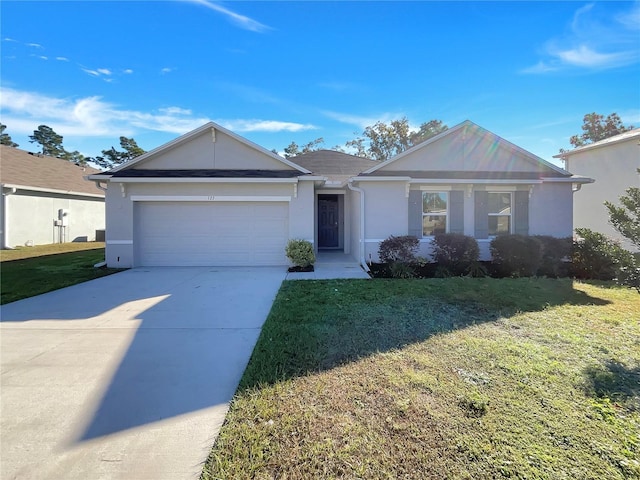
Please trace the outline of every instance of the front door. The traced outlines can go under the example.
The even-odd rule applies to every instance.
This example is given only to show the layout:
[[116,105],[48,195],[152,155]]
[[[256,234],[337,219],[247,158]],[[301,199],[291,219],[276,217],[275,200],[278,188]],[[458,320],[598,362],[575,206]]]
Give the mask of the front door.
[[318,195],[318,248],[339,248],[340,244],[339,239],[339,204],[337,195]]

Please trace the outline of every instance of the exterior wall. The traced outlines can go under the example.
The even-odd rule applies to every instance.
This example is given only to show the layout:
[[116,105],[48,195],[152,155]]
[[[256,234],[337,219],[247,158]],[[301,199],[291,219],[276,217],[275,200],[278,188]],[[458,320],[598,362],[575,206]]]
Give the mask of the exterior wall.
[[[535,186],[529,200],[529,235],[548,235],[556,237],[572,237],[573,213],[572,206],[574,198],[571,183],[545,183],[540,185]],[[590,185],[586,185],[584,189],[590,189]]]
[[636,171],[640,166],[640,152],[639,139],[635,137],[627,141],[579,152],[569,156],[566,168],[571,169],[572,173],[595,179],[595,183],[583,186],[581,190],[574,194],[573,223],[574,228],[588,228],[618,240],[628,249],[636,249],[608,223],[609,216],[608,211],[604,205],[604,201],[609,201],[615,204],[619,204],[619,199],[629,187],[640,187],[640,177]]
[[408,234],[408,200],[406,194],[406,181],[386,181],[384,182],[362,182],[357,186],[365,190],[365,261],[378,261],[378,251],[379,243],[391,235],[399,236]]
[[[130,183],[124,184],[110,183],[107,192],[107,200],[106,257],[108,266],[126,268],[135,266],[134,202],[131,197],[135,195],[174,196],[217,196],[221,195],[240,196],[284,196],[291,197],[289,204],[289,224],[290,238],[302,238],[313,242],[314,236],[313,208],[314,200],[313,182],[299,182],[297,188],[297,196],[294,196],[294,183],[166,183],[162,184],[146,183]],[[125,185],[125,196],[123,197],[120,185]]]
[[153,157],[134,166],[135,169],[232,169],[275,169],[284,170],[293,169],[284,163],[244,144],[219,131],[216,131],[216,141],[212,142],[212,135],[210,129],[200,135],[182,144],[153,156]]
[[[25,245],[29,243],[36,245],[56,243],[63,241],[67,242],[82,241],[95,241],[96,231],[105,228],[105,204],[104,199],[96,197],[73,196],[41,192],[34,192],[18,190],[15,194],[5,196],[7,219],[7,246],[12,247]],[[60,235],[61,228],[54,226],[54,221],[58,219],[58,209],[68,210],[67,224],[61,240]]]
[[541,167],[531,160],[526,158],[506,142],[495,135],[479,131],[474,128],[465,127],[417,150],[380,169],[379,172],[405,171],[486,171],[539,172]]
[[[409,200],[406,195],[406,182],[393,182],[367,183],[361,182],[360,186],[365,188],[366,240],[366,261],[379,261],[377,253],[381,241],[392,235],[407,235],[409,231]],[[556,237],[571,237],[572,227],[572,183],[545,183],[534,185],[528,203],[528,235],[548,235]],[[512,191],[512,228],[515,233],[515,213],[517,209],[515,192],[525,192],[525,198],[529,191],[530,185],[476,185],[471,188],[464,185],[444,185],[440,187],[444,192],[464,189],[463,219],[464,235],[475,237],[475,192],[484,191]],[[491,238],[477,238],[480,251],[480,260],[490,260],[490,247]],[[429,259],[432,250],[430,237],[420,238],[419,255]],[[427,185],[411,184],[411,192]]]

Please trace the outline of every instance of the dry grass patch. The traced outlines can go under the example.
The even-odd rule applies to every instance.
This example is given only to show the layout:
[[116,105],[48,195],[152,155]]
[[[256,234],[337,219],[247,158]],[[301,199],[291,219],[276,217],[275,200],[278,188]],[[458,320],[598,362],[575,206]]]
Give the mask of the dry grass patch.
[[624,479],[640,477],[640,297],[636,292],[606,285],[574,284],[567,280],[434,279],[428,280],[286,282],[280,292],[244,376],[224,426],[204,470],[203,478],[368,478],[474,478]]

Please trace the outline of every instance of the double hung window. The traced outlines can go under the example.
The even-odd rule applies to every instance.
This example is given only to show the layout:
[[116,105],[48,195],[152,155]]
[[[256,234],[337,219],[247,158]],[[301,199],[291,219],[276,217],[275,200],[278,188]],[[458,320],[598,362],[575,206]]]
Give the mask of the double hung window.
[[488,192],[488,235],[493,236],[512,233],[512,192]]
[[422,193],[422,231],[423,237],[428,237],[447,232],[448,192],[425,192]]

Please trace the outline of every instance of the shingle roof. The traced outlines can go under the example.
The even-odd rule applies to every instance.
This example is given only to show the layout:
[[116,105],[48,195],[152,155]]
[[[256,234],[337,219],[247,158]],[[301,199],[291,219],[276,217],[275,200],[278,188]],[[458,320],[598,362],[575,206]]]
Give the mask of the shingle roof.
[[17,185],[41,189],[90,194],[104,196],[104,191],[98,189],[92,181],[85,180],[84,176],[101,172],[99,170],[89,167],[82,167],[66,160],[33,154],[26,151],[0,144],[0,184]]
[[294,157],[290,158],[290,161],[307,169],[318,175],[323,175],[334,181],[343,181],[375,166],[378,162],[365,158],[330,150],[317,150]]

